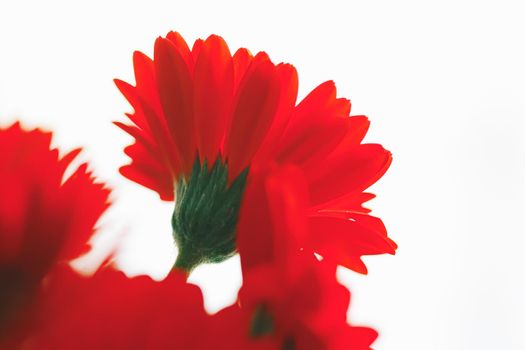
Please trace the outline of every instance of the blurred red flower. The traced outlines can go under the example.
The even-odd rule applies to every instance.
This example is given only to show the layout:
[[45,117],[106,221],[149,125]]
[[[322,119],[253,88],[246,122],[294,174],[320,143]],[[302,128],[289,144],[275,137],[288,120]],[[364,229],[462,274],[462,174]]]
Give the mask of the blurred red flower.
[[204,310],[201,291],[197,286],[187,284],[185,275],[173,271],[164,281],[154,281],[148,276],[128,277],[119,271],[106,267],[98,271],[92,276],[82,276],[68,268],[58,268],[49,277],[39,301],[39,306],[32,338],[25,343],[26,350],[36,350],[149,349],[199,349],[200,339],[206,329],[208,317]]
[[0,326],[0,348],[9,342],[18,339],[25,326],[34,296],[43,278],[56,263],[73,259],[86,252],[89,248],[88,242],[94,231],[95,224],[108,205],[109,191],[101,184],[95,183],[84,163],[68,177],[64,175],[70,164],[81,150],[75,150],[60,158],[57,149],[51,149],[51,133],[43,132],[39,130],[25,131],[17,123],[6,129],[0,129]]
[[363,203],[373,198],[372,194],[362,192],[384,175],[391,162],[391,154],[379,144],[361,144],[369,126],[368,118],[361,116],[349,117],[351,102],[337,97],[334,83],[330,81],[321,84],[296,105],[298,79],[296,69],[288,64],[273,64],[264,51],[252,56],[248,50],[241,48],[232,55],[223,39],[214,35],[205,40],[196,40],[191,50],[179,33],[171,32],[165,37],[156,40],[153,60],[138,51],[134,55],[136,87],[116,79],[116,84],[134,108],[134,114],[127,114],[133,125],[115,123],[136,139],[125,151],[133,161],[120,169],[121,173],[128,178],[155,191],[165,200],[177,199],[173,219],[174,235],[179,247],[179,266],[189,270],[199,263],[225,260],[235,252],[235,232],[238,210],[244,204],[242,199],[246,178],[252,176],[252,169],[272,163],[298,166],[306,176],[309,223],[316,252],[358,272],[367,273],[360,256],[385,253],[394,254],[397,247],[389,238],[380,219],[370,216]]
[[348,290],[336,281],[336,265],[328,261],[318,261],[309,251],[307,228],[304,212],[306,208],[303,199],[305,183],[295,168],[282,168],[270,175],[258,177],[258,181],[249,181],[244,200],[251,204],[258,203],[260,209],[256,212],[250,209],[242,210],[238,230],[238,246],[242,264],[244,280],[239,296],[239,303],[223,310],[213,317],[214,325],[212,339],[222,339],[225,343],[233,341],[238,349],[345,349],[368,350],[378,334],[370,328],[352,326],[347,323],[346,317],[350,296]]

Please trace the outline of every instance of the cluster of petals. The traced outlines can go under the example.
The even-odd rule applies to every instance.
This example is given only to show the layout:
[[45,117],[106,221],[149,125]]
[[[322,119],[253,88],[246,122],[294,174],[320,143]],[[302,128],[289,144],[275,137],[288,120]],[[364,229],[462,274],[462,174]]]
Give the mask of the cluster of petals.
[[165,200],[173,200],[177,183],[189,177],[194,162],[200,160],[212,165],[218,158],[227,165],[230,181],[234,180],[243,170],[266,167],[270,164],[291,165],[298,167],[305,175],[311,240],[317,253],[357,272],[368,273],[361,259],[362,255],[394,254],[397,246],[388,236],[382,221],[372,216],[362,204],[375,196],[363,192],[383,175],[391,163],[391,154],[380,145],[361,143],[370,125],[365,116],[350,116],[350,101],[337,97],[334,83],[330,80],[318,86],[297,104],[298,76],[294,67],[288,64],[274,64],[265,52],[254,55],[242,47],[232,55],[227,45],[221,37],[213,35],[205,40],[197,39],[191,49],[178,33],[170,32],[166,38],[158,38],[155,44],[153,60],[139,52],[134,53],[135,86],[116,79],[117,86],[133,107],[134,112],[127,115],[133,124],[115,123],[133,137],[136,141],[125,150],[133,162],[121,168],[121,173],[128,178],[155,191]]

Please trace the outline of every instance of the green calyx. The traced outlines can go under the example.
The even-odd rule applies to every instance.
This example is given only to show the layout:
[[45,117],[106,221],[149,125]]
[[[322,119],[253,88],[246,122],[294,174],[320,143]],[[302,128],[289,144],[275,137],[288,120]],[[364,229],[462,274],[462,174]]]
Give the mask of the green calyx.
[[188,180],[181,178],[177,187],[175,209],[172,218],[173,235],[179,251],[175,267],[189,272],[198,265],[204,263],[215,263],[223,261],[234,255],[236,251],[236,228],[239,211],[249,169],[245,170],[228,186],[228,168],[219,157],[209,170],[206,159],[202,164],[198,158],[195,162],[191,174]]

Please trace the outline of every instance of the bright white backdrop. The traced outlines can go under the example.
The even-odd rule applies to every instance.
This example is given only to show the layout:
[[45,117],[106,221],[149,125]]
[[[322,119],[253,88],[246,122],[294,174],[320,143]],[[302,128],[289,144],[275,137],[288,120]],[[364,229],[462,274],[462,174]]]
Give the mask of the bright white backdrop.
[[[387,350],[525,349],[525,242],[524,206],[525,187],[525,93],[524,10],[518,1],[396,1],[247,2],[215,1],[109,1],[77,3],[70,1],[1,1],[0,6],[0,126],[19,118],[28,126],[42,126],[56,131],[55,143],[65,150],[84,145],[83,160],[88,160],[97,175],[114,187],[114,207],[101,222],[101,231],[107,236],[96,241],[99,257],[120,239],[125,239],[118,251],[119,264],[130,274],[148,273],[160,279],[169,270],[175,255],[171,245],[169,218],[172,205],[160,202],[155,194],[126,180],[117,173],[117,167],[128,162],[121,149],[132,140],[110,124],[131,109],[111,82],[115,76],[133,82],[131,56],[135,49],[151,54],[155,38],[172,30],[180,31],[189,41],[215,33],[223,36],[234,50],[242,45],[254,51],[266,50],[275,61],[292,62],[299,71],[301,97],[322,81],[335,79],[340,95],[353,100],[353,114],[367,114],[373,123],[367,141],[382,143],[394,153],[394,163],[384,179],[372,189],[379,195],[370,204],[375,214],[383,218],[391,235],[400,245],[397,256],[367,258],[370,274],[366,278],[341,269],[339,278],[352,289],[353,299],[349,315],[353,322],[377,327],[381,334],[375,348]],[[201,267],[191,279],[204,288],[207,306],[212,312],[232,302],[240,282],[238,261],[234,259],[221,265]]]

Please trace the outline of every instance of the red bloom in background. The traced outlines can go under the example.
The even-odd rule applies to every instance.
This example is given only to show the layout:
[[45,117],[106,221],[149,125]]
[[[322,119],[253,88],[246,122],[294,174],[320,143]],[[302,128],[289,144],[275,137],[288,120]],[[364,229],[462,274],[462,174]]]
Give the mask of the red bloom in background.
[[248,349],[342,349],[367,350],[378,334],[370,328],[350,326],[345,320],[350,294],[336,279],[336,265],[328,261],[318,261],[311,253],[307,235],[308,227],[305,219],[304,182],[301,182],[301,175],[295,168],[282,168],[269,175],[258,177],[257,181],[249,181],[245,196],[246,203],[259,204],[256,210],[248,209],[241,211],[238,232],[238,247],[241,258],[244,280],[239,296],[239,303],[223,310],[213,317],[214,327],[211,339],[217,344],[236,344],[231,348]]
[[94,225],[107,207],[109,191],[100,184],[95,183],[84,164],[74,171],[71,176],[65,178],[64,173],[71,162],[81,150],[75,150],[60,158],[57,149],[50,149],[51,134],[39,130],[25,131],[17,123],[6,129],[0,129],[0,324],[0,345],[19,336],[16,330],[22,330],[36,290],[46,273],[58,262],[74,259],[89,249],[88,242],[94,231]]
[[208,318],[203,306],[202,294],[197,286],[187,284],[185,275],[173,271],[164,281],[154,281],[148,276],[127,277],[122,272],[107,268],[101,270],[89,277],[80,276],[69,268],[60,268],[51,274],[39,302],[40,306],[33,336],[25,345],[28,350],[34,350],[150,349],[198,349],[200,338],[205,334]]
[[189,270],[199,263],[225,260],[236,251],[235,240],[238,211],[243,205],[243,195],[247,177],[252,177],[252,169],[266,166],[270,163],[291,164],[301,169],[306,176],[310,232],[314,239],[312,243],[316,252],[358,272],[367,273],[360,256],[387,253],[394,254],[397,247],[388,237],[380,219],[368,215],[369,211],[361,206],[374,196],[363,191],[383,176],[391,161],[391,154],[378,144],[361,144],[370,124],[365,116],[350,117],[350,101],[337,97],[334,83],[329,81],[320,85],[296,105],[298,82],[297,73],[293,66],[286,64],[274,65],[263,51],[253,56],[245,49],[239,49],[232,55],[223,39],[214,35],[205,40],[197,40],[191,49],[178,33],[172,32],[156,41],[153,60],[138,51],[134,55],[136,87],[117,79],[116,84],[134,108],[134,114],[127,114],[134,125],[115,123],[135,138],[135,143],[125,149],[133,163],[121,168],[121,173],[128,178],[157,192],[163,200],[177,199],[172,221],[179,254],[176,266]]

